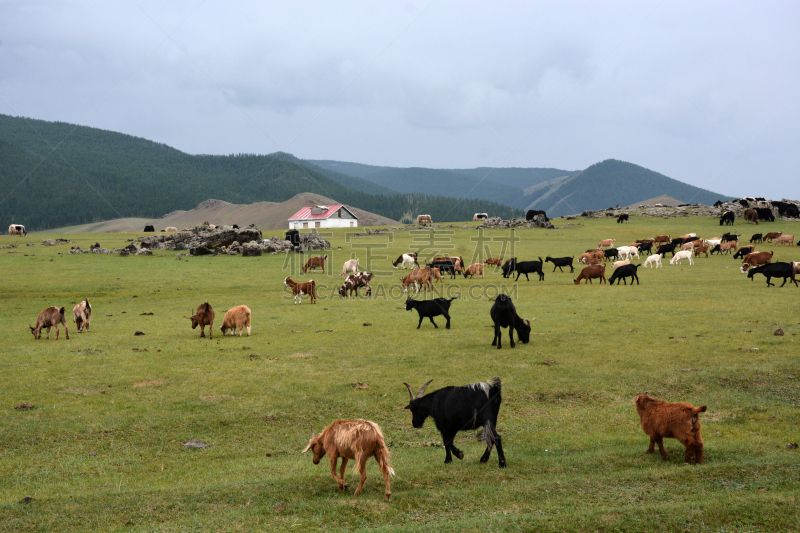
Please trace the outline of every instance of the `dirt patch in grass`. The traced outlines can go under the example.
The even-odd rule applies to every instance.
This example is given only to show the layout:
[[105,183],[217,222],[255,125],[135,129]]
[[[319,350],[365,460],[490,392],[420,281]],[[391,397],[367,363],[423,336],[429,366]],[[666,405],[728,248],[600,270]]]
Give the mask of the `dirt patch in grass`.
[[224,394],[220,395],[200,396],[199,398],[204,401],[209,402],[216,402],[224,400],[232,399],[236,398],[232,395]]
[[132,387],[134,388],[150,386],[159,386],[164,385],[165,382],[160,380],[152,380],[150,381],[146,381],[138,382],[134,383]]
[[316,358],[319,356],[317,355],[306,353],[297,353],[289,355],[289,357],[300,358]]

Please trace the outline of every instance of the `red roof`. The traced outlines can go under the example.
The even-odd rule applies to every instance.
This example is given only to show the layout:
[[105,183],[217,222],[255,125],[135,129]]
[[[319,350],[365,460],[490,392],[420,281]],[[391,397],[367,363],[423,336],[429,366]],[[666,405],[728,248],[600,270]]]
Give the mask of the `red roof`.
[[342,207],[355,216],[354,214],[341,204],[337,204],[328,207],[326,212],[319,214],[311,214],[312,209],[314,209],[314,206],[304,208],[299,211],[289,218],[289,220],[296,220],[319,219],[326,219],[332,216]]

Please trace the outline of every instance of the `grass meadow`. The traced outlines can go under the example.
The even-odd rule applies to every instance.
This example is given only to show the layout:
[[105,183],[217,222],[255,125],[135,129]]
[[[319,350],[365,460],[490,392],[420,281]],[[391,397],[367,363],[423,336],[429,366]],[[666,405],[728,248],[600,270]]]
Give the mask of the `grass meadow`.
[[[358,531],[692,531],[735,532],[800,530],[800,451],[786,446],[800,441],[800,288],[767,288],[763,276],[752,282],[738,271],[739,261],[723,255],[640,273],[640,286],[573,285],[573,276],[545,266],[545,281],[506,280],[490,269],[483,280],[447,279],[439,290],[453,298],[451,330],[424,322],[418,331],[416,311],[406,312],[389,259],[413,249],[473,257],[477,246],[497,257],[511,234],[506,230],[477,231],[471,228],[355,237],[332,229],[331,274],[296,275],[295,256],[176,258],[176,251],[156,251],[154,256],[69,255],[69,245],[42,247],[43,235],[1,238],[0,261],[3,273],[0,322],[0,531]],[[404,381],[416,388],[433,378],[429,390],[485,380],[499,375],[504,385],[499,424],[509,468],[498,469],[496,451],[486,465],[478,462],[484,446],[472,432],[460,432],[457,444],[467,456],[446,466],[440,436],[430,418],[421,430],[412,429]],[[337,418],[366,418],[381,425],[397,475],[392,481],[392,502],[383,502],[382,476],[371,459],[363,495],[353,498],[356,474],[348,470],[349,493],[338,493],[326,460],[316,467],[302,454],[312,427],[318,431]],[[633,218],[630,224],[580,219],[559,230],[516,230],[512,253],[522,260],[580,254],[607,237],[623,244],[658,234],[716,236],[723,232],[714,218]],[[682,445],[665,439],[670,461],[645,453],[650,439],[641,430],[632,397],[645,389],[660,399],[709,405],[701,418],[707,463],[684,466]],[[520,315],[534,320],[530,343],[493,348],[489,300],[500,290],[511,294]],[[201,338],[185,317],[206,300],[216,309],[216,332],[226,309],[243,303],[252,309],[252,336]],[[372,298],[347,299],[331,296],[343,262],[354,255],[377,274]],[[67,306],[71,340],[34,340],[28,329],[40,310],[50,305]],[[282,286],[288,271],[296,279],[316,279],[320,298],[316,305],[294,305]],[[122,247],[134,234],[63,234],[84,249],[96,241],[107,248]],[[94,308],[90,333],[77,334],[70,309],[86,295]],[[730,231],[750,234],[775,230],[798,234],[799,224],[781,221],[753,226],[738,222]],[[776,260],[800,260],[800,248],[764,245],[757,250],[776,250]],[[181,443],[197,438],[212,446],[194,451]],[[15,410],[22,403],[35,404],[34,410]]]

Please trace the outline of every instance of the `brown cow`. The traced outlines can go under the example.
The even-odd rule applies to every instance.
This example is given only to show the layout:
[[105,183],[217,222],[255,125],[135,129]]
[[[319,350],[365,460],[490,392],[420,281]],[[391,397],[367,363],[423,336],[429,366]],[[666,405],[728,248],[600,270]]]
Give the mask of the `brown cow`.
[[82,302],[78,303],[73,309],[73,317],[78,329],[78,333],[81,333],[84,328],[88,333],[90,324],[92,309],[86,297]]
[[603,240],[597,245],[597,249],[613,247],[615,239],[607,239]]
[[248,337],[251,333],[251,311],[246,305],[240,305],[228,310],[225,315],[221,327],[222,334],[225,335],[230,328],[232,336],[236,334],[237,327],[239,331],[238,336],[242,336],[243,329],[246,328]]
[[295,304],[302,303],[302,295],[308,295],[312,304],[316,304],[316,296],[315,291],[316,285],[313,279],[308,281],[309,282],[300,283],[293,281],[290,277],[286,277],[284,281],[284,285],[290,287],[294,296]]
[[781,244],[787,244],[792,245],[794,242],[794,235],[782,235],[774,240],[774,246],[776,246],[780,243]]
[[592,283],[591,279],[600,279],[602,283],[606,283],[605,272],[605,265],[592,265],[584,268],[576,279],[574,279],[574,284],[579,285],[581,280],[586,279],[588,283]]
[[744,257],[740,271],[745,274],[749,268],[759,266],[764,264],[771,263],[774,253],[773,251],[769,252],[757,252],[751,253]]
[[743,217],[746,222],[752,222],[756,225],[759,225],[758,212],[754,209],[746,209],[744,212]]
[[781,236],[783,232],[771,232],[766,234],[763,238],[763,242],[769,242]]
[[215,312],[208,302],[206,302],[198,307],[195,315],[188,317],[192,322],[192,329],[196,329],[198,325],[201,327],[201,333],[200,338],[205,337],[204,330],[205,326],[209,325],[209,338],[213,340],[213,324],[215,316]]
[[302,268],[302,272],[306,273],[308,269],[314,269],[321,267],[324,274],[325,272],[325,262],[328,256],[324,254],[324,256],[313,257],[309,258],[305,264]]
[[658,444],[660,453],[663,460],[668,460],[668,456],[663,443],[663,438],[674,438],[680,441],[685,447],[685,462],[689,463],[694,455],[696,463],[702,463],[704,459],[703,452],[703,443],[700,430],[699,413],[707,411],[706,405],[696,407],[686,402],[668,402],[652,398],[646,393],[639,393],[633,399],[639,415],[642,428],[650,438],[650,443],[647,453],[653,453],[655,444]]
[[[331,475],[337,483],[339,491],[345,491],[348,487],[344,479],[344,474],[348,460],[355,460],[354,469],[360,471],[360,481],[354,495],[360,496],[366,480],[366,461],[373,456],[378,463],[385,481],[385,500],[389,501],[391,496],[389,477],[395,474],[389,463],[389,452],[385,444],[383,435],[379,426],[372,422],[359,419],[357,420],[337,420],[325,428],[319,435],[315,436],[312,428],[311,438],[307,446],[302,453],[306,453],[310,448],[313,453],[313,463],[318,465],[324,455],[328,455],[331,468]],[[341,457],[342,461],[338,476],[336,475],[337,461]]]
[[484,263],[474,263],[467,268],[463,273],[464,277],[467,278],[468,276],[471,278],[475,275],[479,275],[484,278]]
[[68,328],[65,316],[65,308],[52,306],[41,311],[38,316],[35,327],[29,326],[36,340],[40,339],[42,327],[47,329],[47,340],[49,340],[50,331],[52,326],[56,328],[56,335],[55,340],[58,340],[59,334],[59,324],[63,324],[65,331],[66,339],[69,340]]
[[706,257],[708,257],[709,256],[708,251],[709,248],[707,244],[702,245],[694,247],[694,251],[695,257],[698,257],[701,253],[705,253]]

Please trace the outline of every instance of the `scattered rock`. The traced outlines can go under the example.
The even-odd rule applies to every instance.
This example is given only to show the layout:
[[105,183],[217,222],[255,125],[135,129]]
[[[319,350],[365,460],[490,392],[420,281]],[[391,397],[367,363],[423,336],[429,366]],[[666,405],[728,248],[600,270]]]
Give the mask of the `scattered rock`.
[[26,403],[15,406],[16,411],[17,410],[30,410],[35,408],[34,404],[33,404]]
[[363,323],[363,326],[372,326],[372,323]]
[[477,226],[477,229],[494,228],[492,229],[500,228],[504,229],[509,228],[526,228],[531,229],[535,228],[554,229],[553,224],[542,215],[538,214],[531,221],[517,219],[513,218],[509,220],[503,220],[499,217],[491,217],[483,221],[483,223]]
[[784,336],[784,331],[781,329],[779,328],[775,330],[774,335],[777,336]]
[[25,504],[25,505],[29,504],[34,501],[34,498],[30,497],[25,497],[19,501],[18,504]]
[[259,355],[255,354],[250,354],[249,358],[252,360],[258,359],[262,358]]
[[152,316],[155,314],[151,312],[144,312],[146,313],[141,313],[140,316]]
[[141,248],[135,252],[135,255],[139,256],[140,255],[153,255],[153,252],[146,248]]
[[73,247],[72,247],[69,253],[72,254],[83,254],[84,252],[79,246],[75,246]]
[[206,448],[212,446],[198,439],[193,439],[181,444],[188,449],[201,449]]
[[540,364],[545,365],[550,365],[555,364],[555,360],[548,360],[540,363]]
[[137,331],[133,334],[136,336],[140,336],[145,335],[145,333],[141,331]]

